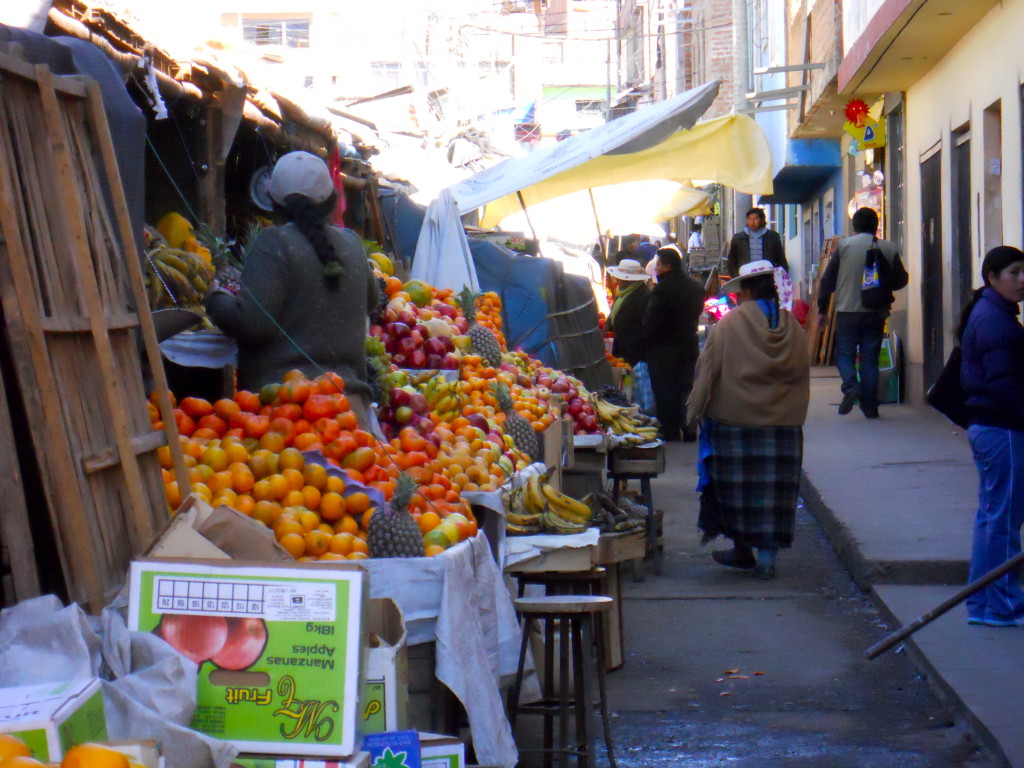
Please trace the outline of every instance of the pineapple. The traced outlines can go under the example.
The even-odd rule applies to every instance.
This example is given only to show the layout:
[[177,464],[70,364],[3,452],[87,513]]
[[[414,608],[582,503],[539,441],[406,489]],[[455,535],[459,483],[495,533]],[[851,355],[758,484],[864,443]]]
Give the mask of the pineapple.
[[396,482],[396,488],[391,501],[378,508],[372,513],[368,527],[367,542],[370,556],[374,558],[417,557],[426,556],[422,532],[416,522],[408,511],[408,505],[416,490],[416,482],[407,474],[402,471]]
[[458,296],[458,300],[469,326],[468,334],[472,341],[472,349],[473,353],[482,357],[491,367],[498,368],[502,363],[502,353],[501,348],[496,338],[490,329],[477,324],[475,300],[478,295],[469,288],[465,286]]
[[513,402],[507,385],[501,382],[495,382],[493,387],[498,406],[506,415],[505,430],[512,438],[517,449],[528,456],[531,462],[536,461],[540,458],[540,446],[535,432],[529,422],[515,411]]

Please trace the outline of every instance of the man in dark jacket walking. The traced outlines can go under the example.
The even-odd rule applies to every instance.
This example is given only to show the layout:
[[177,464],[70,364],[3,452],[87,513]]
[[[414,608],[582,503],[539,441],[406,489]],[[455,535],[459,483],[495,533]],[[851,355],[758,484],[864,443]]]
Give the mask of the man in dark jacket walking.
[[[702,285],[682,271],[680,254],[673,248],[662,248],[657,253],[657,268],[658,282],[651,293],[644,319],[644,344],[658,418],[661,424],[663,440],[679,441],[681,430],[685,428],[685,404],[692,388],[695,365],[699,354],[698,325],[704,302],[704,290]],[[683,438],[688,441],[695,439],[695,435],[687,434]]]
[[727,258],[727,269],[730,277],[738,276],[740,267],[748,263],[761,260],[766,260],[776,267],[783,267],[788,273],[789,269],[781,238],[777,232],[767,228],[765,212],[760,208],[751,208],[746,215],[747,225],[742,232],[737,233],[730,242]]

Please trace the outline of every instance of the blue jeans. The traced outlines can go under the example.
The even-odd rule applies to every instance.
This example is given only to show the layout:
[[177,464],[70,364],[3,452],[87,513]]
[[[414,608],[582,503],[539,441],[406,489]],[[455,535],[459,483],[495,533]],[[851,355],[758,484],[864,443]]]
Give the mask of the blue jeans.
[[[968,430],[968,436],[979,475],[979,507],[974,528],[973,546],[969,577],[972,582],[1021,552],[1021,527],[1024,522],[1024,432],[994,427],[972,425]],[[1019,580],[1020,574],[1018,568],[966,599],[969,619],[997,623],[1024,623],[1024,593]]]
[[[842,381],[843,394],[860,389],[860,407],[866,411],[878,409],[879,359],[884,332],[885,318],[877,312],[838,312],[836,318],[835,359]],[[858,382],[857,361],[859,351],[860,379]]]

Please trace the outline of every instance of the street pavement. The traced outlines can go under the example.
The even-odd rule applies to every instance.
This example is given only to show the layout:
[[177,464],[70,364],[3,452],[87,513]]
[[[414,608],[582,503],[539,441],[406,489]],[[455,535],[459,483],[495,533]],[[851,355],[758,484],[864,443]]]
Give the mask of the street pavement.
[[[879,420],[866,421],[857,409],[845,417],[838,416],[839,382],[832,369],[816,369],[812,384],[811,407],[805,432],[804,498],[855,580],[871,593],[893,629],[906,624],[941,603],[966,582],[978,480],[964,432],[929,409],[900,405],[882,406]],[[991,628],[967,625],[965,609],[962,604],[910,637],[904,645],[920,670],[972,726],[977,734],[1007,765],[1024,768],[1024,731],[1019,722],[1024,707],[1024,677],[1019,666],[1024,655],[1024,628]]]

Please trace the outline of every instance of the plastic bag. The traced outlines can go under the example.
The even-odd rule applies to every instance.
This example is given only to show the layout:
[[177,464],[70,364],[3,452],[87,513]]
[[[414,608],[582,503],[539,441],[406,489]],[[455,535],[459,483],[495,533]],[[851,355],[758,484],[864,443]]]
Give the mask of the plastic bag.
[[633,399],[643,412],[652,416],[655,412],[655,400],[649,371],[646,362],[642,361],[634,365],[633,372],[634,381],[633,392]]

